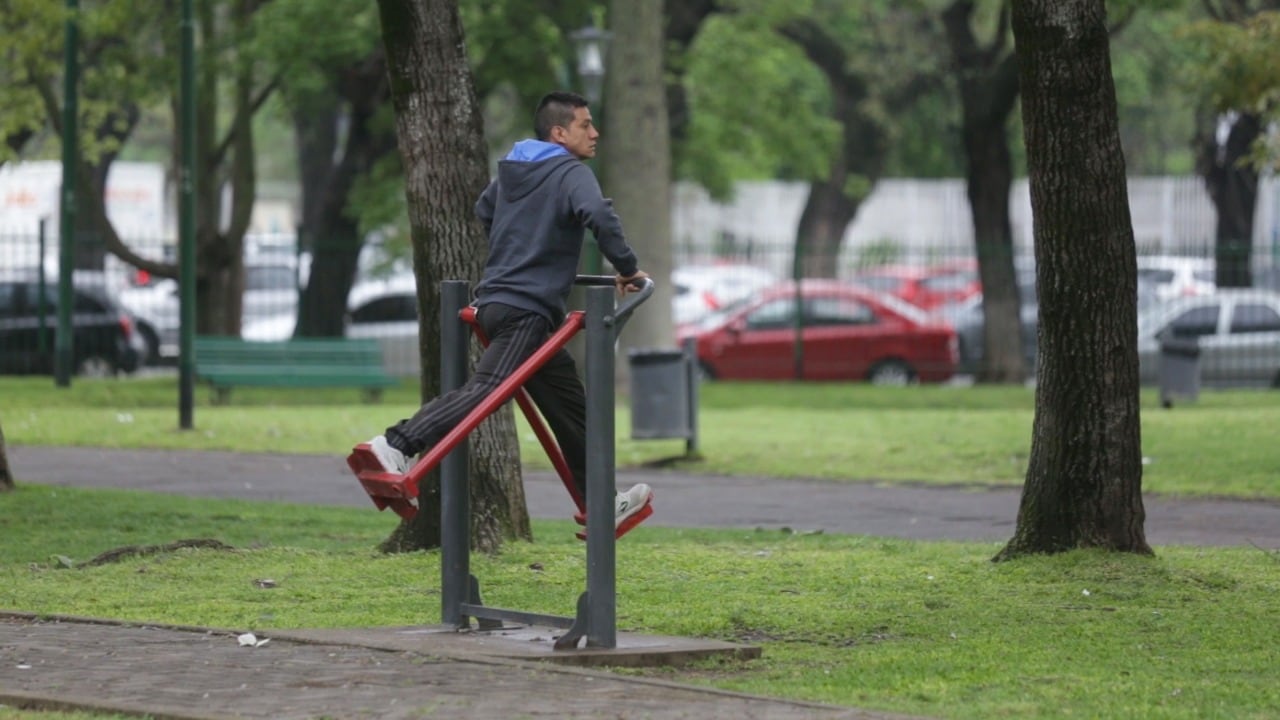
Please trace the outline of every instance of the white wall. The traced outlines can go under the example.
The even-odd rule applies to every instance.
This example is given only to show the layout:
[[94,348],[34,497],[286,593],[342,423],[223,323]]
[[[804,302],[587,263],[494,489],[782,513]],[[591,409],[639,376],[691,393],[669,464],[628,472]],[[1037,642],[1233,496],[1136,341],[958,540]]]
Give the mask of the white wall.
[[[777,249],[790,248],[808,191],[805,182],[741,182],[731,203],[716,203],[698,186],[682,182],[675,187],[673,209],[673,237],[676,243],[677,263],[715,256],[717,247],[770,248],[763,256],[765,264],[786,263],[789,259]],[[880,181],[845,234],[846,262],[868,244],[889,240],[903,248],[907,259],[923,260],[932,257],[972,253],[973,235],[971,217],[963,179],[926,180],[892,179]],[[1215,212],[1199,177],[1130,177],[1128,187],[1135,238],[1140,253],[1212,255]],[[1270,264],[1280,242],[1280,183],[1268,177],[1261,182],[1255,225],[1255,258]],[[1034,238],[1028,183],[1023,179],[1016,181],[1010,195],[1011,220],[1016,247],[1030,255]],[[772,268],[785,273],[787,268]]]

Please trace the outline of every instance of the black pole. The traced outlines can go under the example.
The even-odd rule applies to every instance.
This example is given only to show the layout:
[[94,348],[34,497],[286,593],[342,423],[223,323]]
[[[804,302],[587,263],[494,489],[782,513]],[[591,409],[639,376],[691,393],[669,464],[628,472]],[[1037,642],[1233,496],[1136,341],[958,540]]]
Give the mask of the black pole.
[[194,197],[196,181],[195,174],[195,109],[194,96],[195,86],[194,25],[191,0],[183,0],[180,25],[181,39],[180,95],[181,133],[181,146],[179,196],[179,289],[179,416],[180,429],[192,429],[194,425],[193,415],[194,401],[194,329],[196,320],[195,291],[195,210]]
[[66,0],[67,18],[65,28],[64,63],[64,96],[62,142],[62,172],[60,198],[59,277],[59,298],[55,347],[55,382],[58,387],[70,387],[73,359],[72,293],[76,205],[76,184],[78,157],[78,0]]
[[[469,600],[469,584],[470,514],[468,469],[467,465],[468,443],[464,441],[445,457],[441,465],[441,581],[442,623],[460,628],[466,625],[461,606]],[[446,393],[462,386],[466,381],[469,342],[467,331],[457,314],[469,303],[469,285],[465,281],[449,280],[441,283],[440,345],[441,361],[441,394]]]

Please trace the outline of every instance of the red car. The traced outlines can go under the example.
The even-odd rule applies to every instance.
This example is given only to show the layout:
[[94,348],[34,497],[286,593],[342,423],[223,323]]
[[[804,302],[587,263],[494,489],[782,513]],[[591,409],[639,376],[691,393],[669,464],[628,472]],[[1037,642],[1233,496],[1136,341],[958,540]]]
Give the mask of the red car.
[[694,338],[701,371],[712,379],[751,379],[864,380],[881,384],[905,384],[911,382],[941,382],[953,377],[958,361],[957,335],[949,325],[930,319],[923,311],[889,295],[839,281],[804,280],[800,289],[802,307],[801,352],[796,353],[796,288],[793,281],[777,285],[695,323],[678,328],[678,341]]
[[976,262],[969,260],[930,266],[916,266],[886,265],[866,270],[853,277],[852,281],[869,288],[893,295],[925,310],[932,310],[944,305],[955,304],[982,292]]

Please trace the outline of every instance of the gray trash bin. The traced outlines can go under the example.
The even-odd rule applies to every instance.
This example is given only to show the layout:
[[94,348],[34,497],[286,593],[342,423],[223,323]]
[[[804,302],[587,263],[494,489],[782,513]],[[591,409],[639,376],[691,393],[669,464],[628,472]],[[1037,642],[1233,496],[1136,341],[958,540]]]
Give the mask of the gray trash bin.
[[687,448],[690,453],[695,452],[697,441],[696,416],[696,377],[693,371],[693,362],[687,350],[636,348],[628,351],[631,386],[631,439],[657,439],[682,438],[687,440]]
[[1196,337],[1179,337],[1171,334],[1160,338],[1159,371],[1159,384],[1161,405],[1166,408],[1172,407],[1174,397],[1192,401],[1198,398],[1200,383],[1200,362],[1201,352]]

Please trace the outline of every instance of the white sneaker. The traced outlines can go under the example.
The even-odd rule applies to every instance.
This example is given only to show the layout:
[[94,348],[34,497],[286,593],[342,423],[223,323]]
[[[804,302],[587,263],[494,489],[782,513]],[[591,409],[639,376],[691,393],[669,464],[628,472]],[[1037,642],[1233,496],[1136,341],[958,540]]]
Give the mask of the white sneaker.
[[410,467],[409,459],[400,450],[390,446],[384,435],[378,435],[368,442],[369,447],[386,472],[404,475]]
[[653,491],[647,484],[638,483],[625,492],[616,494],[615,529],[619,526],[622,522],[642,509],[653,498]]

